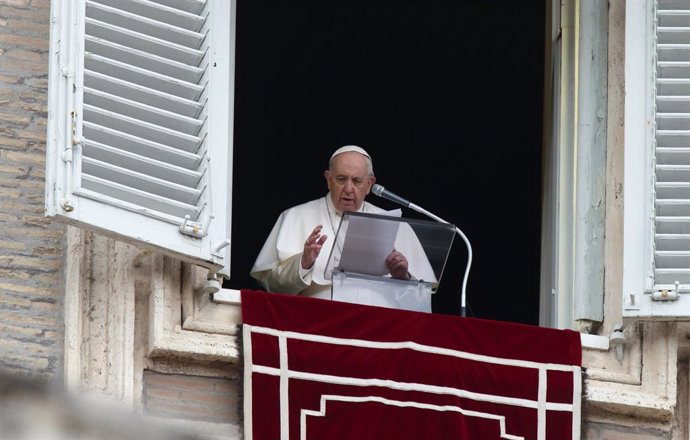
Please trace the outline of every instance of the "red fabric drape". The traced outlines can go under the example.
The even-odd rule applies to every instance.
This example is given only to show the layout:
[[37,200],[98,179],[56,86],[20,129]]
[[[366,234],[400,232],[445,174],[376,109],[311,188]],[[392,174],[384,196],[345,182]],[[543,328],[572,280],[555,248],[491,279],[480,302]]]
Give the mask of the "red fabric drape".
[[515,439],[558,440],[579,438],[581,365],[580,337],[576,332],[494,321],[413,312],[245,290],[242,295],[245,390],[245,438],[250,439],[417,439],[421,438],[484,439]]

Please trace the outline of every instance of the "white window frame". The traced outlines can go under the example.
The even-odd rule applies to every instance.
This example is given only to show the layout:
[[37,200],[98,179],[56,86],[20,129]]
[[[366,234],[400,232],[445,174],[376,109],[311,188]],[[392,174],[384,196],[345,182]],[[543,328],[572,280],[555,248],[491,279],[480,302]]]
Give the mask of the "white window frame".
[[575,0],[550,2],[551,14],[550,69],[551,81],[547,78],[545,117],[544,161],[545,165],[542,234],[542,250],[540,298],[540,325],[588,331],[603,320],[604,262],[604,227],[602,203],[605,191],[604,181],[605,165],[606,119],[600,116],[607,103],[601,89],[605,88],[606,66],[606,43],[605,34],[607,15],[605,5],[597,3],[581,5]]
[[212,0],[207,3],[212,9],[209,16],[211,45],[209,66],[209,82],[214,84],[213,93],[209,93],[208,124],[209,181],[212,193],[209,199],[213,206],[213,217],[204,236],[196,237],[181,233],[180,225],[122,201],[112,200],[97,200],[84,196],[79,187],[81,123],[73,124],[73,112],[81,110],[83,91],[83,54],[85,0],[56,0],[51,3],[51,24],[46,181],[46,215],[53,216],[72,224],[92,229],[127,242],[158,250],[209,268],[213,272],[229,276],[230,266],[230,255],[232,160],[235,28],[236,0]]

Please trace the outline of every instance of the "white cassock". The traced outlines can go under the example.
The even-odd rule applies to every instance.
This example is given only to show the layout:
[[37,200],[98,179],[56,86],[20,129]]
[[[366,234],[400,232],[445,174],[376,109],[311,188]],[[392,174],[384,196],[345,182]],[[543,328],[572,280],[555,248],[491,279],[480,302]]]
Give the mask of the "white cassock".
[[[288,209],[281,213],[259,254],[250,273],[268,292],[299,294],[321,298],[331,298],[330,286],[331,282],[324,273],[331,251],[341,217],[337,212],[329,192],[326,196]],[[304,243],[314,228],[319,224],[323,225],[321,233],[328,236],[315,262],[313,269],[304,276],[300,276],[300,266]],[[358,212],[379,214],[386,211],[365,201]]]
[[[298,294],[320,298],[331,299],[331,280],[326,278],[325,271],[341,218],[337,212],[328,192],[326,196],[288,209],[281,213],[263,246],[250,272],[251,276],[258,280],[266,291],[279,293]],[[411,274],[418,279],[435,281],[435,277],[421,246],[413,232],[414,240],[405,239],[402,233],[396,240],[395,246],[408,260]],[[301,258],[305,240],[319,223],[323,226],[321,233],[328,236],[317,258],[311,271],[300,271]],[[365,201],[358,212],[384,215],[386,211]],[[412,269],[422,267],[421,273]],[[407,224],[402,230],[411,230]]]

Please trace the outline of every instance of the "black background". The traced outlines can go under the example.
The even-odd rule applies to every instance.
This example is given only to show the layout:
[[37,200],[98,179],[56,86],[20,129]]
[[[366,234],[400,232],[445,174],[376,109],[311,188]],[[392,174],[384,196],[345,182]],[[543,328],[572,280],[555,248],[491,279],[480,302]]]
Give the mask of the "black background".
[[[278,214],[288,207],[325,195],[327,190],[323,174],[331,153],[344,144],[360,145],[372,155],[377,182],[461,228],[473,244],[474,258],[467,290],[468,316],[534,324],[538,324],[541,199],[541,160],[545,9],[544,0],[350,1],[237,0],[237,20],[233,192],[232,273],[224,288],[260,288],[248,273]],[[435,313],[459,314],[460,295],[467,254],[464,242],[457,236],[433,305]],[[371,194],[367,200],[387,210],[398,207]],[[418,213],[404,209],[403,216],[422,218]]]

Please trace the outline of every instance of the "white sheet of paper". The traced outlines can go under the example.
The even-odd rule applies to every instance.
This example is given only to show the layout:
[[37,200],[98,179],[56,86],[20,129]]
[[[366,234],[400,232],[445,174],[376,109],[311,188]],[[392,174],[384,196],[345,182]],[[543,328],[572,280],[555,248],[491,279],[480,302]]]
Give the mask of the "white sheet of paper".
[[[393,250],[400,222],[354,216],[350,218],[339,263],[339,269],[344,271],[377,276],[387,275],[389,271],[385,264],[385,260]],[[394,217],[401,217],[402,209],[395,209],[382,214]]]

